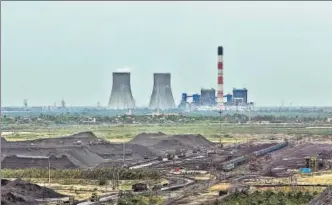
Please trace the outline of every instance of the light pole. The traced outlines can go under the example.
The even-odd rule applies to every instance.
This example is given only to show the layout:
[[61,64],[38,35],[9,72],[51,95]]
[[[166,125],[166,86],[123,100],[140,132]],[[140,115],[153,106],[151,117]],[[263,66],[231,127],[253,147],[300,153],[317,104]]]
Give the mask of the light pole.
[[48,157],[48,177],[49,187],[50,189],[51,177],[51,171],[50,170],[51,166],[50,161],[50,157]]
[[123,166],[125,166],[125,143],[124,128],[124,122],[123,120],[121,128],[123,136]]

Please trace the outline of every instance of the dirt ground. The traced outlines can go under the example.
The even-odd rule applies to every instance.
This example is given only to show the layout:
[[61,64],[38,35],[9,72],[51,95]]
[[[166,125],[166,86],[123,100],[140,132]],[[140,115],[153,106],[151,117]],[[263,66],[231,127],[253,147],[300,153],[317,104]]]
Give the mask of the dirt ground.
[[[266,162],[262,162],[264,171],[264,175],[268,175],[271,169],[273,176],[283,175],[288,170],[297,170],[301,168],[305,167],[305,157],[317,157],[317,159],[321,158],[325,160],[330,158],[326,156],[332,156],[332,144],[310,143],[304,143],[300,144],[291,145],[284,149],[274,152],[271,157],[273,158]],[[317,167],[317,171],[319,170]]]

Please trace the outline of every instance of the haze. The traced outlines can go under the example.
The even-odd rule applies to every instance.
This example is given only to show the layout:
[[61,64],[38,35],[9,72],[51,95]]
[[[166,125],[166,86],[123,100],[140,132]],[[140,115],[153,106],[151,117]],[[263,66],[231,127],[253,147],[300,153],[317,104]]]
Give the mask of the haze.
[[152,91],[153,79],[153,72],[172,72],[172,90],[177,105],[180,100],[182,92],[194,93],[203,88],[216,88],[217,80],[217,46],[222,45],[224,49],[224,80],[226,93],[231,91],[233,87],[247,87],[249,100],[261,105],[279,105],[284,101],[286,105],[291,101],[293,105],[332,105],[331,89],[332,63],[331,53],[332,47],[332,2],[144,2],[91,2],[1,2],[1,73],[1,88],[2,106],[21,106],[24,99],[28,99],[30,105],[51,105],[55,102],[59,103],[63,97],[68,105],[97,105],[97,101],[106,106],[110,96],[112,81],[112,72],[122,69],[131,71],[132,92],[138,106],[147,106]]

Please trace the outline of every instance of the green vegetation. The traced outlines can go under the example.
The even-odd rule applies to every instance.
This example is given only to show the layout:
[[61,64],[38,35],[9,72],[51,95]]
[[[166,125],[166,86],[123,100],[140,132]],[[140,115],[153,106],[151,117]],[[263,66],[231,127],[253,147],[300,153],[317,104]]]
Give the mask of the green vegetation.
[[31,125],[16,125],[15,129],[8,131],[17,131],[13,133],[2,133],[6,138],[8,140],[15,140],[13,141],[31,139],[55,137],[69,135],[82,131],[91,131],[98,137],[111,141],[127,141],[139,134],[143,132],[162,132],[166,134],[201,134],[211,140],[215,141],[219,141],[221,136],[221,141],[233,142],[246,140],[247,136],[244,136],[245,134],[250,135],[256,135],[263,134],[267,137],[274,134],[303,135],[332,135],[332,128],[306,128],[307,125],[293,124],[228,124],[224,123],[220,125],[219,123],[206,121],[208,122],[204,122],[189,124],[155,124],[157,125],[149,124],[103,125],[73,125],[61,127],[52,127],[48,128]]
[[[120,180],[150,179],[155,180],[160,179],[161,175],[158,171],[150,170],[134,170],[114,168],[102,168],[104,169],[81,170],[77,169],[73,170],[68,169],[60,170],[51,170],[50,173],[52,179],[87,179],[100,180],[100,183],[104,183],[103,180],[111,180],[118,174]],[[16,170],[8,169],[2,169],[1,174],[3,178],[48,178],[49,174],[48,169],[20,169]]]
[[314,194],[307,192],[291,192],[287,193],[281,192],[275,192],[269,191],[261,192],[257,191],[251,194],[245,193],[235,193],[231,195],[221,202],[217,202],[213,204],[222,205],[276,205],[305,205],[314,198]]

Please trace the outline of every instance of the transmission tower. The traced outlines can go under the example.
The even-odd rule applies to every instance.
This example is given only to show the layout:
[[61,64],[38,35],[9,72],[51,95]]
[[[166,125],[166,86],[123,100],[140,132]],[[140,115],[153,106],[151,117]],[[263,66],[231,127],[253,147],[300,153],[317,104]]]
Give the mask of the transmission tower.
[[62,108],[65,108],[66,106],[64,99],[61,101],[61,104]]
[[27,108],[28,106],[28,100],[26,99],[24,99],[23,102],[24,107]]

